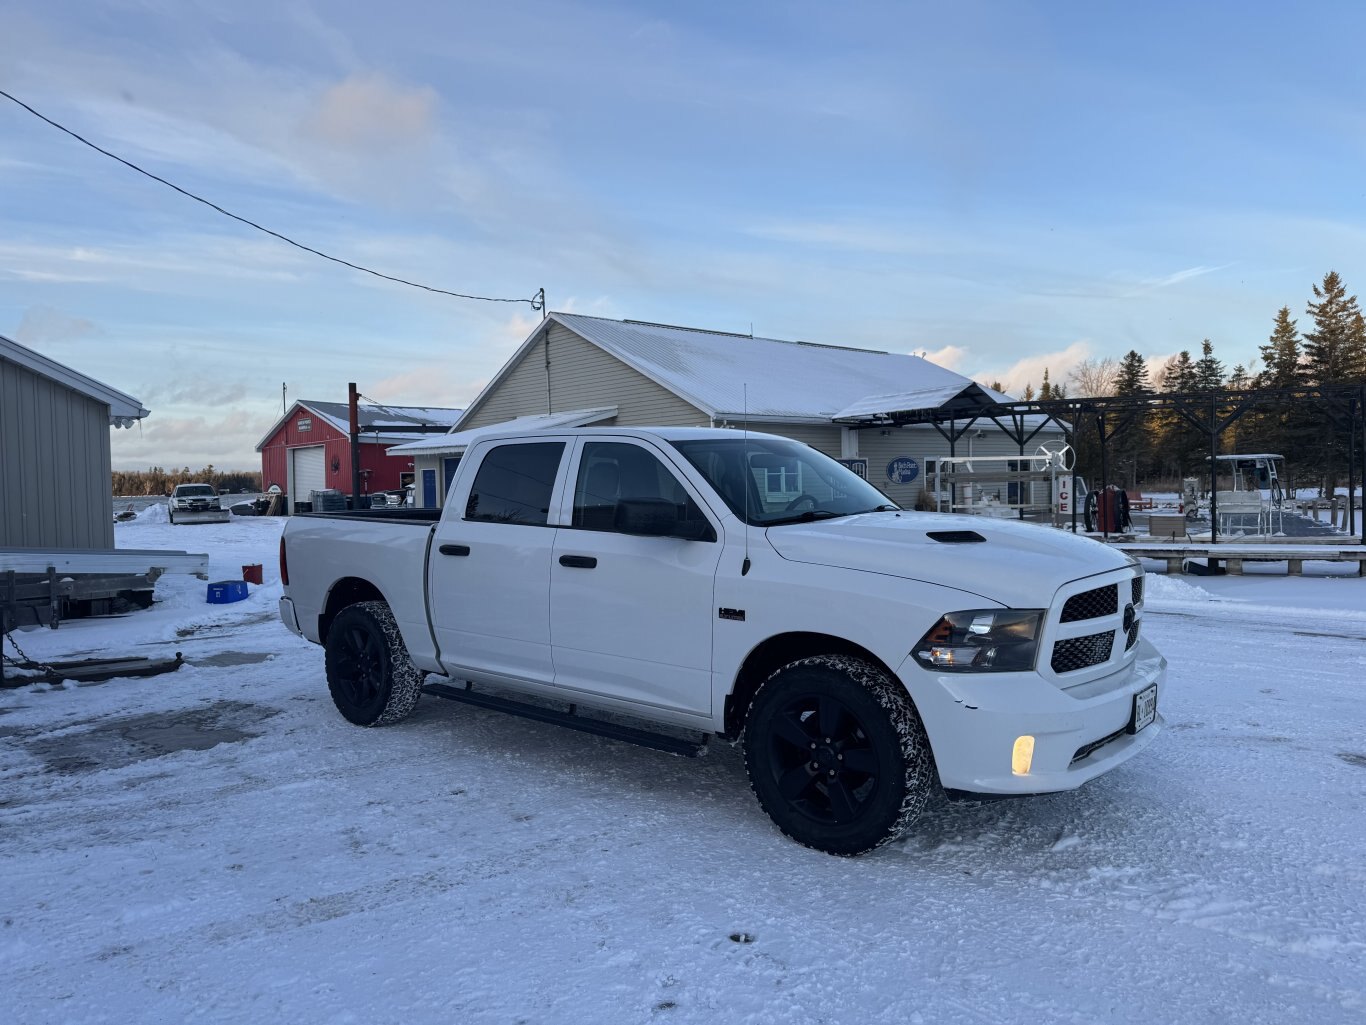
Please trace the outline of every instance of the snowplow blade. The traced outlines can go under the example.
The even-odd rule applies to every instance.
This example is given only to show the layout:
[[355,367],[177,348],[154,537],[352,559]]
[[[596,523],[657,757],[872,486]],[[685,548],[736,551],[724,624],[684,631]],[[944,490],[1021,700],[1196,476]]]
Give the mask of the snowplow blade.
[[229,522],[231,515],[228,509],[210,509],[208,510],[177,510],[172,513],[174,524],[219,523]]

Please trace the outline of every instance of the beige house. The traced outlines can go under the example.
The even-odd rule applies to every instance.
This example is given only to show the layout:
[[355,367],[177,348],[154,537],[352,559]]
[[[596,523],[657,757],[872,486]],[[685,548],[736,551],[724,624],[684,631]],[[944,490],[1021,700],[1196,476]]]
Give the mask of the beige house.
[[[852,464],[897,503],[912,507],[935,460],[949,454],[949,442],[930,425],[899,427],[877,424],[877,412],[910,408],[908,400],[932,407],[970,389],[1008,402],[1005,396],[978,388],[970,379],[917,356],[573,314],[549,313],[467,409],[450,433],[390,448],[389,455],[412,460],[420,495],[425,474],[441,500],[464,448],[485,428],[509,426],[528,429],[594,425],[743,427],[793,438]],[[980,421],[956,442],[956,455],[1016,455],[1021,446],[990,421]],[[1029,440],[1028,454],[1042,441],[1062,438],[1061,431],[1052,423]]]

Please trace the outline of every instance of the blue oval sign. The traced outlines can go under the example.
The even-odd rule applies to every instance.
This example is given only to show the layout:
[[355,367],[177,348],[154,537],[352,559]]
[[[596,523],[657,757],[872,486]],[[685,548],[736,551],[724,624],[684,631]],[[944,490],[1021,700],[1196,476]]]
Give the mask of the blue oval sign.
[[919,466],[917,461],[910,457],[899,457],[889,462],[886,473],[889,481],[898,484],[910,484],[919,476]]

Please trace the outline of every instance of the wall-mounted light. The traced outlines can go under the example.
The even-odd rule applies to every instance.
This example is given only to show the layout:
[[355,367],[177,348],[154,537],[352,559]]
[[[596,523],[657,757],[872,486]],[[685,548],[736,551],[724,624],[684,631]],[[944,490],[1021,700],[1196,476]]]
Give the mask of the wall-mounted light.
[[333,473],[338,473],[341,465],[340,457],[334,454],[331,459],[330,466]]

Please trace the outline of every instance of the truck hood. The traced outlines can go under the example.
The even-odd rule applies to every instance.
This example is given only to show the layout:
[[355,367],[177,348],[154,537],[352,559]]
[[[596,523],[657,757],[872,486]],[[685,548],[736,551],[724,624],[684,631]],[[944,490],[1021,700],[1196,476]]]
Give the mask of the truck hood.
[[[1046,607],[1063,583],[1132,565],[1130,557],[1099,542],[1045,526],[979,517],[905,511],[862,514],[830,520],[768,528],[765,536],[780,556],[792,561],[891,575],[957,588],[1011,608]],[[954,532],[973,532],[985,541],[955,542],[934,538],[933,534],[950,535]]]

